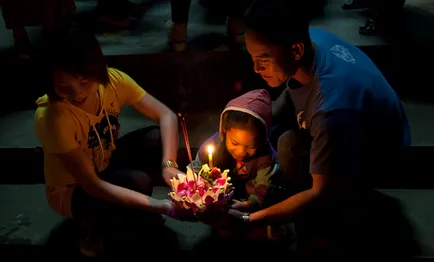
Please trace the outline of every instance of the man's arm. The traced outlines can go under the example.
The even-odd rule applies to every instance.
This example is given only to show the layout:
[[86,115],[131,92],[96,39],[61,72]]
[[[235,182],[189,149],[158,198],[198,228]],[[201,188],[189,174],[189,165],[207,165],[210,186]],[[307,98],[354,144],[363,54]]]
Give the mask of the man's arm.
[[262,158],[267,160],[265,160],[267,164],[265,167],[262,167],[258,170],[255,178],[247,182],[246,187],[248,196],[246,202],[237,203],[231,207],[242,211],[248,211],[253,212],[262,209],[266,198],[269,193],[272,177],[278,172],[279,168],[279,164],[273,161],[270,161],[271,157],[269,156]]
[[250,222],[258,221],[275,222],[286,222],[291,221],[307,206],[314,200],[321,196],[322,192],[324,192],[327,186],[328,179],[326,175],[314,174],[312,176],[313,181],[312,188],[309,189],[296,194],[283,201],[279,203],[262,210],[255,212],[250,215]]
[[312,178],[312,187],[306,190],[296,194],[283,201],[268,208],[257,212],[250,215],[250,221],[288,222],[293,220],[304,208],[315,200],[322,198],[326,195],[342,193],[344,188],[339,187],[347,181],[342,181],[345,177],[349,177],[360,172],[361,142],[361,128],[359,119],[357,115],[351,112],[343,111],[328,113],[319,113],[313,118],[311,132],[313,139],[310,157],[310,171]]
[[[159,123],[160,127],[163,147],[163,162],[167,160],[176,161],[177,157],[177,152],[179,145],[178,122],[177,116],[165,105],[156,99],[148,93],[141,99],[132,105],[134,108],[145,116]],[[163,171],[163,176],[166,182],[166,183],[170,185],[170,178],[171,178],[177,175],[178,171],[177,169],[169,167],[165,167]]]
[[164,214],[166,214],[172,206],[167,202],[163,200],[158,200],[129,189],[117,186],[107,182],[99,178],[94,170],[92,162],[82,150],[80,147],[68,153],[56,154],[59,160],[66,169],[76,177],[78,183],[86,193],[95,198],[103,200],[123,206],[133,208]]

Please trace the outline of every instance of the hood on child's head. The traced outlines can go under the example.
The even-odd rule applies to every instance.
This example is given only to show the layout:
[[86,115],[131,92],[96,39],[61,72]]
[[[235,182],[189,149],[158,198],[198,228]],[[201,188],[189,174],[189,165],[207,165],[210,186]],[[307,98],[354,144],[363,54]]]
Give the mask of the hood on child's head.
[[220,117],[219,131],[221,140],[223,140],[223,136],[222,123],[225,123],[223,118],[226,111],[238,111],[243,112],[249,114],[254,117],[261,121],[266,129],[267,136],[270,129],[271,128],[272,116],[271,98],[267,90],[263,89],[259,89],[250,91],[232,100],[227,104]]

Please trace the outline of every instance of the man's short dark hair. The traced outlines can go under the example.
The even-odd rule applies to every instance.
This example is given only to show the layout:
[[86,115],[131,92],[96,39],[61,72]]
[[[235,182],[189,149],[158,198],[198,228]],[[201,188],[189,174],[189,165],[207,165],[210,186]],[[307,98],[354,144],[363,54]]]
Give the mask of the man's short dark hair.
[[297,42],[303,42],[310,41],[309,32],[309,24],[310,18],[307,0],[256,0],[253,3],[245,13],[244,18],[246,28],[258,34],[266,41],[272,44],[284,47],[288,47]]

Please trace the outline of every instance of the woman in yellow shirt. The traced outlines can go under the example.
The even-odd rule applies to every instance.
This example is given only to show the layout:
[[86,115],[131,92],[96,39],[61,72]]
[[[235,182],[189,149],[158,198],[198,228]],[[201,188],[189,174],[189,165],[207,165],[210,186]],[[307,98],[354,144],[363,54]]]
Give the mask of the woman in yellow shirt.
[[[59,214],[82,222],[83,233],[81,241],[81,252],[88,256],[95,256],[101,253],[100,235],[93,235],[99,231],[87,229],[113,221],[129,224],[133,214],[146,214],[149,219],[157,214],[168,214],[181,219],[181,210],[175,209],[169,201],[151,198],[152,188],[148,174],[162,171],[163,179],[167,182],[177,174],[176,163],[178,144],[178,121],[176,116],[169,108],[147,93],[128,75],[116,69],[108,68],[97,39],[91,34],[69,27],[57,31],[47,38],[42,54],[48,74],[46,80],[47,94],[37,100],[35,119],[36,134],[44,150],[46,194],[49,205]],[[120,126],[119,121],[120,108],[125,104],[130,105],[145,116],[157,122],[161,128],[156,126],[138,130],[118,139]],[[141,220],[147,223],[151,220]]]

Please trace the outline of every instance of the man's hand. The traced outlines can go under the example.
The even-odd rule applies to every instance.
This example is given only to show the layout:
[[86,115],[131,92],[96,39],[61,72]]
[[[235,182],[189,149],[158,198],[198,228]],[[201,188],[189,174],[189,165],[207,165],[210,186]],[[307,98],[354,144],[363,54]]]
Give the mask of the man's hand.
[[249,222],[250,224],[250,219],[249,213],[242,212],[238,210],[232,208],[228,210],[227,215],[227,223],[231,225],[231,227],[238,229],[246,227]]
[[169,185],[170,188],[171,186],[171,184],[170,179],[175,178],[173,177],[177,178],[177,174],[182,173],[182,172],[175,168],[171,167],[164,167],[162,171],[162,176],[167,185]]
[[249,222],[247,218],[249,217],[248,213],[242,212],[238,210],[232,208],[228,210],[228,214],[230,217],[240,221],[247,222]]

